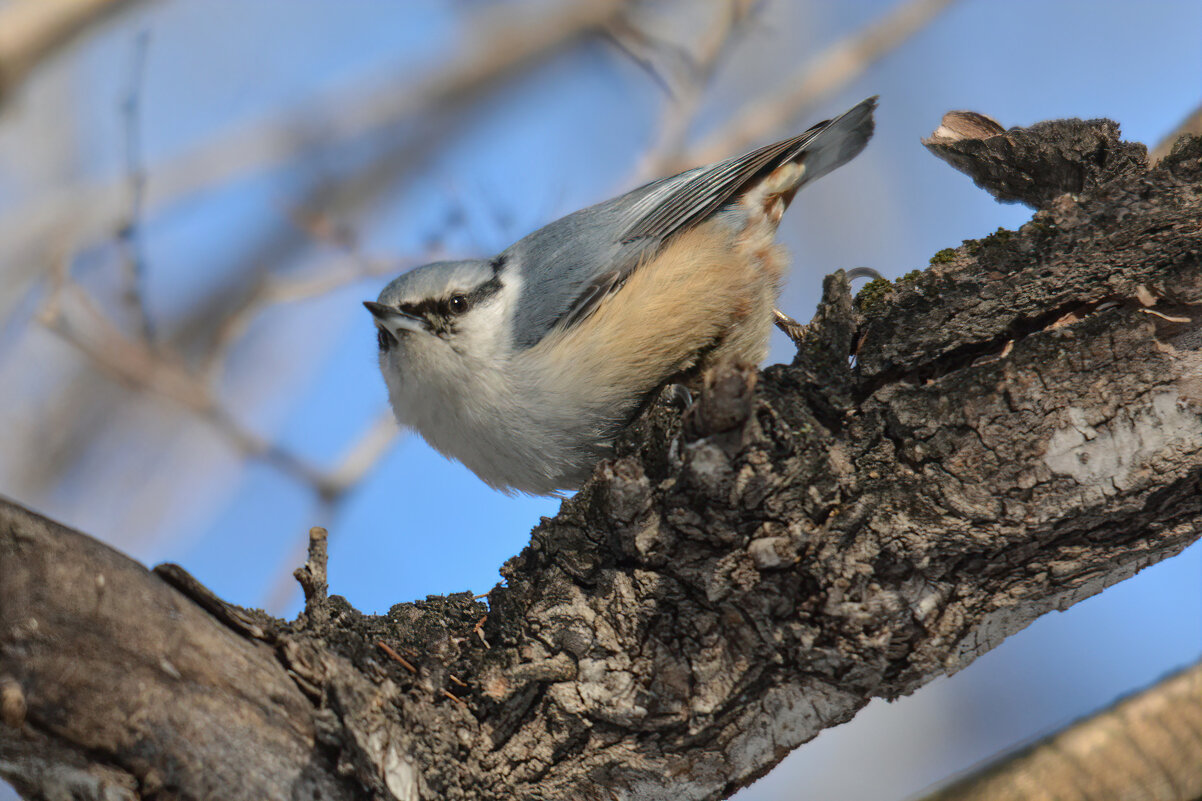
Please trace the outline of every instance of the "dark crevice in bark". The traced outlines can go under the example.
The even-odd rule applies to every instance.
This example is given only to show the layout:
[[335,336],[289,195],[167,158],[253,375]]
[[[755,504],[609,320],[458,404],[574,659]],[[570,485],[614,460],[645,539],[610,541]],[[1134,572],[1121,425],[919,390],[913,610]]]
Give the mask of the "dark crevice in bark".
[[859,395],[862,402],[887,385],[903,383],[919,385],[972,366],[982,360],[1001,358],[1007,348],[1027,337],[1045,330],[1059,320],[1070,317],[1078,321],[1104,307],[1111,308],[1120,299],[1106,298],[1087,302],[1073,301],[1030,318],[1022,317],[1014,319],[1002,332],[983,341],[964,343],[946,352],[933,355],[927,362],[914,366],[886,370],[861,385]]

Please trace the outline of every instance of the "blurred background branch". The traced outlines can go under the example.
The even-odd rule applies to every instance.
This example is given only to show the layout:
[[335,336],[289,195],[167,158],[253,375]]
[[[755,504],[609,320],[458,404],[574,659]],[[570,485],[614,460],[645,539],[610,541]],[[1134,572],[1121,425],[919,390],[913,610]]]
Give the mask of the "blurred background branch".
[[675,165],[680,168],[718,160],[731,153],[742,152],[771,136],[824,96],[834,93],[863,74],[867,68],[926,27],[941,12],[957,0],[901,0],[879,18],[872,21],[860,30],[832,44],[804,63],[791,75],[771,88],[754,94],[752,102],[731,116],[729,124],[710,134]]
[[920,801],[1064,801],[1071,799],[1139,798],[1143,801],[1195,801],[1202,797],[1202,664],[1195,664],[1014,754],[978,769]]
[[1162,138],[1156,146],[1149,152],[1149,159],[1152,164],[1158,162],[1171,152],[1172,148],[1181,137],[1189,134],[1196,135],[1202,135],[1202,105],[1200,105],[1185,117],[1169,134]]
[[[201,141],[191,149],[154,166],[153,191],[148,199],[153,211],[241,177],[313,158],[337,144],[389,130],[428,111],[441,113],[476,96],[605,24],[629,0],[589,0],[546,15],[510,8],[479,11],[463,23],[465,43],[459,56],[442,69],[416,81],[400,80],[390,75],[373,86],[360,86],[289,109]],[[76,235],[87,242],[110,235],[119,224],[121,181],[103,181],[50,193],[7,223],[0,223],[0,241],[15,239],[37,244],[68,221]],[[30,0],[21,5],[36,5],[38,0]],[[395,176],[395,168],[383,175]]]
[[134,6],[147,0],[14,0],[0,7],[0,103],[4,102],[34,68],[57,52],[90,27],[116,13]]

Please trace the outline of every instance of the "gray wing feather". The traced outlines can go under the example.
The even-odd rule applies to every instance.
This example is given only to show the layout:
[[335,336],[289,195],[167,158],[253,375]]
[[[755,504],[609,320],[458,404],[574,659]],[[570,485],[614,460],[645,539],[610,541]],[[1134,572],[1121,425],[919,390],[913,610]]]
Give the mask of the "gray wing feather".
[[587,285],[585,291],[575,300],[566,313],[556,324],[561,327],[570,327],[588,317],[601,301],[619,289],[633,270],[632,268],[623,270],[614,270],[603,273]]

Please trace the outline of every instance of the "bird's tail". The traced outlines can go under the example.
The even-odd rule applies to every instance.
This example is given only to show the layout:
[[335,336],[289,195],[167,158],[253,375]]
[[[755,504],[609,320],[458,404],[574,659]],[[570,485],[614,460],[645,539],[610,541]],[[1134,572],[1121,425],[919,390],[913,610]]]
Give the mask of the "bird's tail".
[[758,153],[763,163],[757,178],[752,180],[742,194],[739,203],[749,213],[748,224],[766,221],[774,231],[791,200],[801,188],[851,160],[863,150],[872,134],[874,126],[873,113],[876,103],[876,96],[862,102],[838,117],[819,123],[800,135],[765,147],[743,158],[754,158]]
[[877,97],[873,96],[863,101],[837,117],[817,124],[791,141],[795,143],[792,147],[786,147],[778,163],[783,164],[800,160],[804,167],[804,173],[797,188],[818,179],[848,162],[862,151],[873,134],[874,128],[874,111],[877,105]]
[[747,154],[686,172],[641,188],[630,195],[637,197],[628,213],[632,221],[620,238],[623,243],[642,238],[663,240],[705,218],[728,203],[753,195],[767,202],[771,199],[769,214],[777,218],[799,188],[841,166],[863,150],[874,130],[873,113],[878,101],[875,96],[863,101],[836,118],[817,124],[801,134],[760,148]]

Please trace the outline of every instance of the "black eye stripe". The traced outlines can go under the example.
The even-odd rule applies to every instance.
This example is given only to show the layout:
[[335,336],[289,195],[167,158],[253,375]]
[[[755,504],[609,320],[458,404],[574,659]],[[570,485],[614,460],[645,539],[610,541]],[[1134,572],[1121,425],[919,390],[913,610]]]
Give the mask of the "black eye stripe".
[[427,299],[417,302],[399,304],[398,308],[405,313],[423,317],[427,317],[432,313],[437,313],[440,303],[438,300]]
[[499,292],[502,287],[502,283],[498,277],[494,276],[493,278],[477,287],[470,292],[465,293],[466,298],[471,306],[475,306],[482,301]]
[[427,318],[448,318],[455,315],[451,307],[452,298],[459,296],[465,299],[469,310],[488,298],[498,293],[503,286],[498,276],[493,278],[469,291],[453,290],[444,297],[423,299],[419,301],[399,304],[397,308],[406,313]]

